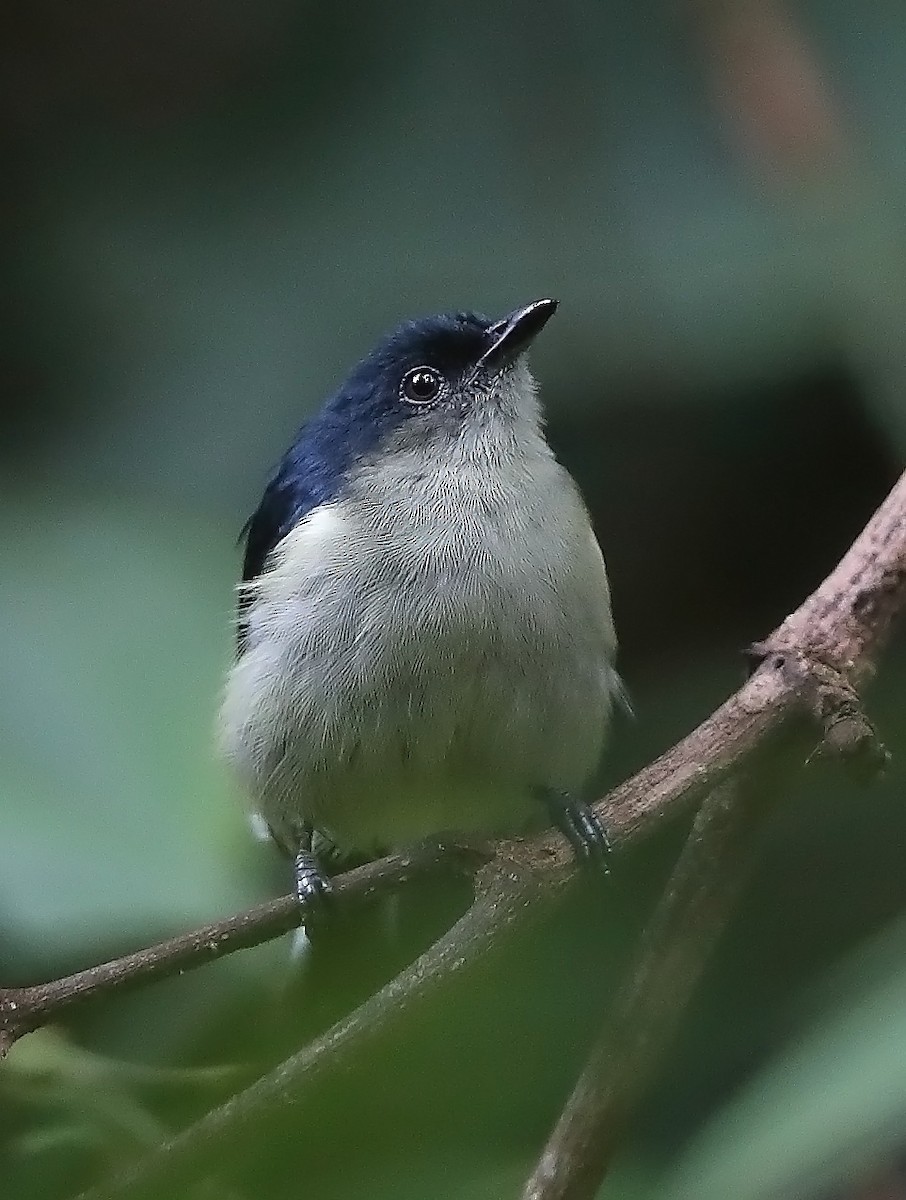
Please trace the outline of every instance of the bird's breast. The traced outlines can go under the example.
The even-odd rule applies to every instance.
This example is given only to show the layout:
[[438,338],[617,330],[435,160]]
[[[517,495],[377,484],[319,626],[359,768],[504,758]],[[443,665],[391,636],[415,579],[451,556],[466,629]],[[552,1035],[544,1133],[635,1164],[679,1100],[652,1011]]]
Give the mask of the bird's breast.
[[600,752],[610,701],[613,637],[604,566],[580,500],[567,477],[537,478],[526,469],[490,481],[477,464],[439,478],[402,472],[399,479],[365,478],[349,496],[311,512],[283,541],[269,570],[255,583],[249,613],[249,646],[233,671],[224,708],[227,726],[240,731],[233,738],[252,750],[255,779],[271,778],[280,755],[296,788],[330,792],[327,808],[384,780],[387,789],[443,794],[456,779],[458,794],[466,795],[477,780],[511,794],[533,785],[577,786],[593,768]]

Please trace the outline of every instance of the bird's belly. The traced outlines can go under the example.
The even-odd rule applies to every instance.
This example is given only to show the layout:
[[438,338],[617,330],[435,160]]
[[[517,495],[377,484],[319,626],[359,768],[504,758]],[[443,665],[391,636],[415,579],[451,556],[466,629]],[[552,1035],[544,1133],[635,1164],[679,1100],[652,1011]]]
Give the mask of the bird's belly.
[[223,708],[224,747],[244,778],[253,799],[277,834],[291,844],[302,820],[324,831],[340,846],[366,849],[396,845],[441,831],[518,831],[536,810],[531,791],[546,786],[575,790],[598,762],[609,710],[612,670],[585,593],[564,586],[535,587],[535,567],[525,574],[483,561],[479,569],[463,560],[398,559],[385,555],[331,563],[329,570],[298,573],[293,587],[280,594],[263,588],[251,615],[249,648],[233,669]]
[[[338,702],[334,692],[318,706],[314,688],[306,689],[306,702],[279,716],[288,733],[280,748],[281,759],[260,793],[261,809],[273,827],[285,827],[290,845],[300,815],[342,847],[376,849],[402,845],[432,834],[459,830],[496,834],[521,831],[539,810],[535,791],[543,786],[577,787],[587,772],[590,757],[597,757],[604,726],[600,703],[590,704],[585,715],[563,706],[556,714],[543,703],[543,689],[522,691],[509,674],[485,664],[483,671],[469,672],[460,661],[455,672],[426,676],[423,662],[409,671],[397,669],[392,688],[383,684],[379,695],[367,684],[345,690],[345,700]],[[583,734],[593,711],[598,729]]]
[[403,645],[389,628],[380,643],[363,653],[350,638],[343,651],[315,649],[309,639],[285,645],[283,665],[258,661],[252,651],[244,668],[257,699],[247,707],[241,754],[252,775],[250,789],[268,822],[291,845],[301,818],[327,833],[339,846],[363,849],[400,845],[437,832],[456,830],[500,833],[522,829],[535,810],[532,789],[550,785],[570,790],[579,786],[598,759],[609,707],[604,680],[586,664],[537,653],[528,665],[510,657],[506,646],[479,629],[465,646],[458,640]]
[[[536,822],[542,810],[523,785],[475,776],[453,777],[443,771],[404,770],[375,777],[351,769],[337,774],[327,789],[314,789],[305,808],[306,819],[340,848],[375,852],[402,847],[431,836],[456,832],[492,836],[518,832]],[[269,819],[280,823],[289,818],[290,846],[297,806],[289,797],[289,805],[272,810]]]

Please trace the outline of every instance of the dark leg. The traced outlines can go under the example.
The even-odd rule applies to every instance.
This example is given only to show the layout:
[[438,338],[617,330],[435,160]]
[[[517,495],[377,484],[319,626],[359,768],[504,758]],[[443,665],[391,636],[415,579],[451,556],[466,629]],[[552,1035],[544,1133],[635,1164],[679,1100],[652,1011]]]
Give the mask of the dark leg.
[[565,836],[572,846],[576,859],[580,864],[594,866],[608,875],[607,859],[612,849],[604,826],[589,806],[556,789],[545,788],[540,793],[554,826]]
[[332,886],[328,875],[324,872],[312,850],[312,828],[306,825],[301,836],[299,846],[294,857],[295,893],[300,906],[307,913],[314,913],[322,909],[332,890]]

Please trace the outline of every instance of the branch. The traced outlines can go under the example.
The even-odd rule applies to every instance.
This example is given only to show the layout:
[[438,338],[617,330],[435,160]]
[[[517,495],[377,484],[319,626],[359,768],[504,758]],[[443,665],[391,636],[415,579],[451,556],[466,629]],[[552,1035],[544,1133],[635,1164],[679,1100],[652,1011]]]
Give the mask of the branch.
[[349,1067],[357,1054],[381,1035],[405,1025],[416,1008],[453,979],[470,971],[485,955],[496,949],[509,929],[524,929],[531,916],[548,910],[537,888],[537,876],[523,863],[500,855],[488,869],[477,897],[466,913],[422,956],[351,1013],[276,1068],[107,1183],[80,1194],[78,1200],[101,1200],[122,1197],[157,1199],[163,1195],[184,1195],[197,1174],[210,1170],[219,1176],[241,1161],[249,1146],[267,1144],[261,1127],[283,1112],[295,1122],[300,1102],[316,1091],[326,1078]]
[[[794,736],[758,777],[750,761],[744,777],[722,786],[705,801],[645,934],[633,968],[575,1086],[524,1189],[523,1200],[593,1200],[629,1120],[663,1056],[708,959],[731,914],[753,856],[754,833],[768,809],[757,797],[774,793],[779,776],[792,772],[803,757],[803,737]],[[901,482],[832,575],[766,642],[753,649],[754,657],[779,669],[803,673],[801,690],[812,715],[825,731],[820,750],[839,756],[862,777],[878,773],[888,758],[862,711],[854,684],[873,673],[876,655],[906,597],[906,521],[897,495]]]
[[[759,757],[783,750],[778,759],[784,770],[804,757],[821,735],[806,733],[820,719],[826,753],[841,753],[856,765],[879,757],[871,727],[860,711],[854,687],[868,677],[895,616],[903,605],[906,586],[906,479],[904,475],[833,573],[756,651],[757,666],[748,682],[684,740],[610,794],[596,806],[618,844],[648,832],[667,814],[712,792],[671,889],[681,908],[696,901],[696,871],[723,844],[736,847],[748,807],[721,815],[733,793],[723,786]],[[325,1075],[339,1068],[380,1032],[404,1025],[412,1010],[537,915],[557,901],[573,871],[561,839],[548,835],[529,842],[505,842],[475,877],[476,901],[467,914],[436,944],[393,981],[305,1049],[131,1167],[127,1173],[82,1198],[177,1194],[205,1167],[205,1155],[215,1152],[218,1169],[244,1151],[263,1123],[300,1104]],[[722,891],[721,877],[705,871],[699,907],[706,913],[716,904],[711,922],[696,919],[687,931],[674,920],[675,910],[662,909],[646,941],[647,950],[634,977],[637,982],[671,977],[651,948],[666,947],[676,929],[684,991],[689,992],[696,978],[694,944],[702,962],[721,927],[720,911],[732,900],[732,887]],[[671,1030],[669,1011],[660,1025],[665,1038]],[[662,967],[653,976],[655,957]]]
[[[117,990],[128,990],[160,978],[165,978],[282,935],[300,924],[301,911],[295,896],[287,895],[141,950],[47,983],[17,988],[0,988],[0,1059],[6,1054],[18,1038],[44,1025],[74,1005]],[[407,884],[411,879],[435,874],[438,869],[454,869],[472,876],[491,856],[492,850],[478,845],[432,843],[363,865],[333,879],[335,899],[342,904],[362,903]]]
[[[759,661],[775,656],[775,670],[763,669],[692,733],[595,805],[616,845],[650,832],[657,822],[704,795],[780,726],[802,699],[802,679],[780,673],[784,654],[791,653],[802,669],[805,656],[815,671],[836,628],[847,658],[857,666],[868,664],[872,638],[885,629],[895,608],[906,569],[901,541],[906,502],[904,476],[843,560],[818,590],[765,642],[756,647]],[[299,924],[300,914],[295,899],[288,895],[148,948],[51,982],[20,988],[0,988],[0,1060],[19,1037],[53,1019],[70,1006],[107,993],[167,977],[281,935]],[[390,856],[336,878],[337,898],[371,897],[403,885],[410,876],[432,871],[442,858],[471,873],[483,857],[477,849],[428,846],[408,854]],[[836,742],[844,752],[853,741],[871,745],[863,719],[849,720],[852,695],[840,696],[841,680],[832,678],[830,689],[813,688],[813,704],[827,719],[837,714]],[[530,856],[539,869],[569,868],[562,840],[548,834],[532,843],[501,845],[501,856]]]
[[[781,723],[797,704],[796,684],[778,672],[765,670],[758,673],[692,733],[595,805],[615,847],[649,834],[662,819],[699,799]],[[125,990],[205,965],[213,960],[277,937],[300,924],[300,909],[293,895],[287,895],[142,950],[47,983],[15,988],[0,988],[0,1060],[20,1037],[58,1017],[66,1009],[116,990]],[[485,850],[476,845],[429,845],[375,861],[333,879],[337,902],[368,900],[404,885],[409,879],[447,865],[471,876],[493,853],[499,865],[517,859],[562,882],[573,872],[570,850],[558,835],[548,834],[530,841],[505,842]]]
[[[614,847],[648,834],[662,818],[701,797],[787,717],[797,701],[796,689],[778,673],[763,670],[692,733],[629,780],[615,788],[595,806],[605,823]],[[287,895],[155,945],[44,984],[0,989],[0,1061],[20,1037],[57,1018],[64,1010],[117,990],[127,990],[204,965],[211,961],[280,936],[300,924],[301,914],[295,896]],[[428,844],[407,853],[388,856],[334,878],[336,902],[367,901],[404,885],[412,878],[429,874],[441,866],[472,875],[493,855],[499,871],[504,863],[518,860],[563,883],[574,869],[569,849],[557,835],[547,834],[530,841],[503,842],[492,848],[459,844]],[[549,881],[547,900],[554,899]]]
[[764,782],[759,780],[757,788],[727,782],[706,798],[646,932],[627,982],[620,991],[612,1020],[607,1022],[523,1192],[523,1200],[590,1200],[595,1196],[629,1121],[674,1034],[705,965],[728,920],[747,877],[753,854],[753,836],[765,806],[757,804]]

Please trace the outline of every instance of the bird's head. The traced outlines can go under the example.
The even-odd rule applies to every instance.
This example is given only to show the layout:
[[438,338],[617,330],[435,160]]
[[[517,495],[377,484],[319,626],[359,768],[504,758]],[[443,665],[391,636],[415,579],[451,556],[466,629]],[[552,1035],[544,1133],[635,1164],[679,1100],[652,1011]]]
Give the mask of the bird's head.
[[539,299],[496,321],[471,313],[445,314],[406,322],[380,342],[355,368],[304,433],[307,439],[314,435],[324,449],[327,441],[343,446],[346,461],[379,451],[390,441],[399,446],[435,445],[468,431],[475,436],[500,426],[517,427],[521,421],[537,427],[538,419],[533,382],[524,363],[525,351],[558,307],[554,299]]
[[[336,501],[376,471],[404,486],[410,476],[455,469],[455,459],[501,463],[532,451],[550,454],[542,438],[534,385],[524,361],[527,348],[558,307],[554,299],[539,299],[494,322],[472,313],[438,315],[407,322],[380,342],[354,369],[325,405],[302,427],[273,474],[258,509],[247,524],[243,580],[258,578],[275,548],[294,526],[320,506]],[[246,626],[240,620],[240,649],[244,642]]]

